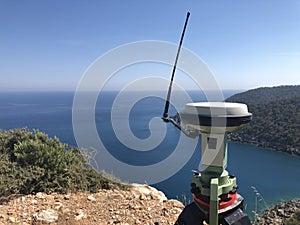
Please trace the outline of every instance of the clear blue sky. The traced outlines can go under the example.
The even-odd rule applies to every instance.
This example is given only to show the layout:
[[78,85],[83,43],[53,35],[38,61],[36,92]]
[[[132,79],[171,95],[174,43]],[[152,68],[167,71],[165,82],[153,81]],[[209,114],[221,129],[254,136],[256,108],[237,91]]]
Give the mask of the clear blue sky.
[[183,46],[193,51],[203,59],[214,73],[222,88],[227,89],[248,89],[263,86],[269,86],[289,84],[300,84],[300,0],[254,0],[244,1],[234,0],[190,1],[158,0],[146,1],[136,0],[122,1],[111,0],[107,1],[95,0],[84,1],[70,0],[30,0],[26,1],[6,0],[0,0],[0,91],[13,90],[74,90],[87,67],[97,58],[109,50],[125,43],[144,40],[160,40],[178,43],[187,11],[189,10],[191,14]]

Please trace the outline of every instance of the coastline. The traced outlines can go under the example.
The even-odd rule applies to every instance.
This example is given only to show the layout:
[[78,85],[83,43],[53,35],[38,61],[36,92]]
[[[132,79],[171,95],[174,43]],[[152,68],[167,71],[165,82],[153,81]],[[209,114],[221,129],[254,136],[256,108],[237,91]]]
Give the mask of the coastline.
[[255,146],[260,147],[274,151],[288,154],[294,156],[300,156],[300,149],[295,147],[290,146],[282,145],[278,144],[280,143],[274,143],[268,142],[266,141],[262,142],[258,140],[255,140],[255,138],[247,135],[248,134],[230,133],[227,136],[228,140],[234,142],[244,144],[254,145]]

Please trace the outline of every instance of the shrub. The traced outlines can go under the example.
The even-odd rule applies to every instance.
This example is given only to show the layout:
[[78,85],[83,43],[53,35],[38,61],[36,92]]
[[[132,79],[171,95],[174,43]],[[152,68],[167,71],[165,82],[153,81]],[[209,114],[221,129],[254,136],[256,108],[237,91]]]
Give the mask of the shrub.
[[80,190],[93,192],[104,188],[106,189],[118,187],[124,187],[119,182],[112,181],[102,174],[90,167],[86,158],[80,149],[61,143],[57,137],[49,138],[47,134],[36,130],[30,131],[26,128],[19,130],[0,131],[0,161],[1,165],[0,174],[0,196],[5,197],[14,194],[29,194],[39,192],[44,192],[48,193],[53,192],[63,193]]

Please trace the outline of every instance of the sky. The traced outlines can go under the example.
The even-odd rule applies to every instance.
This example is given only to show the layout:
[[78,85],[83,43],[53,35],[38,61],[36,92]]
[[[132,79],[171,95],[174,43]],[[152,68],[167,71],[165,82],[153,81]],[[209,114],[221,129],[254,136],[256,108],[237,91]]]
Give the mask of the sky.
[[[81,1],[77,0],[28,0],[24,1],[10,0],[0,0],[0,91],[12,91],[35,90],[42,91],[75,90],[86,70],[97,58],[118,46],[133,42],[147,40],[154,40],[165,41],[178,44],[183,27],[187,11],[191,13],[184,40],[183,46],[198,55],[209,67],[222,89],[250,89],[263,86],[292,85],[300,85],[300,0],[253,0],[249,1],[229,0],[224,1],[216,0],[207,1],[193,0],[188,1],[168,0],[162,1],[154,0],[150,1],[134,0],[123,1],[112,0],[108,1],[100,0]],[[171,70],[164,75],[169,79]]]

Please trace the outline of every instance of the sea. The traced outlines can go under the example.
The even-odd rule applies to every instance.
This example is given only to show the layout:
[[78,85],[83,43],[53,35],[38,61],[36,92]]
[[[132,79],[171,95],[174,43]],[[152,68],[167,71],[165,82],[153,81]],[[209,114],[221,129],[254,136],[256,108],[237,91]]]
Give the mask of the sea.
[[[118,96],[116,91],[106,91],[99,94],[95,103],[91,109],[95,111],[93,120],[99,137],[104,148],[109,150],[110,154],[119,161],[137,168],[144,166],[155,165],[174,154],[178,141],[181,136],[180,131],[171,124],[166,124],[163,133],[159,123],[164,123],[160,120],[164,107],[165,101],[157,94],[143,94],[144,97],[132,103],[130,97],[119,99],[118,104],[114,104]],[[239,192],[245,199],[246,212],[252,217],[254,211],[259,213],[277,203],[295,198],[300,198],[300,157],[298,157],[251,145],[228,142],[228,164],[227,171],[236,176],[239,187]],[[45,132],[51,137],[57,136],[63,142],[73,146],[78,146],[75,136],[72,121],[73,100],[76,93],[72,92],[0,92],[0,129],[4,130],[21,128],[26,127],[31,130],[36,129]],[[194,169],[198,171],[201,158],[200,143],[200,138],[196,143],[194,152],[183,149],[175,154],[180,154],[177,159],[189,158],[184,164],[176,167],[176,160],[173,165],[166,163],[158,173],[150,175],[159,177],[161,174],[173,174],[151,185],[164,192],[168,198],[174,198],[182,201],[186,204],[192,201],[190,190],[190,185]],[[140,152],[137,145],[130,146],[130,140],[146,140],[152,137],[159,142],[151,149],[144,149]],[[192,91],[188,93],[193,101],[206,101],[205,93]],[[84,124],[86,120],[83,117],[79,124],[83,124],[82,129],[88,139],[91,135],[91,131]],[[97,169],[101,170],[101,158],[95,156],[93,164]],[[239,90],[227,90],[222,92],[225,98],[241,91]],[[120,140],[120,134],[116,134],[116,125],[118,132],[128,133],[132,136],[126,136],[128,140]],[[170,115],[174,115],[183,104],[176,107],[171,104]],[[135,182],[134,172],[131,180],[130,173],[125,181]],[[176,169],[171,173],[169,168],[175,165]],[[115,124],[111,123],[112,117],[117,118]],[[115,171],[111,170],[114,175],[122,179]],[[112,111],[113,107],[117,114],[113,116]],[[136,96],[137,92],[129,94]],[[157,122],[159,129],[155,129]],[[155,132],[162,132],[156,136]],[[148,183],[146,178],[143,183]]]

